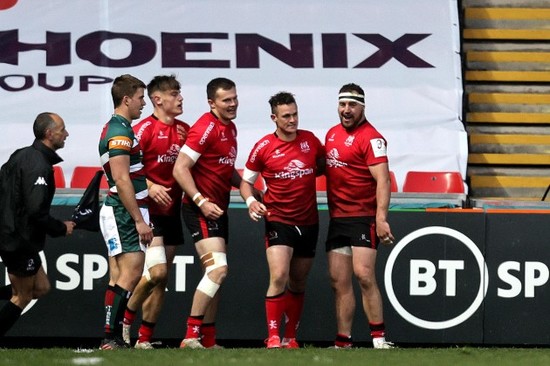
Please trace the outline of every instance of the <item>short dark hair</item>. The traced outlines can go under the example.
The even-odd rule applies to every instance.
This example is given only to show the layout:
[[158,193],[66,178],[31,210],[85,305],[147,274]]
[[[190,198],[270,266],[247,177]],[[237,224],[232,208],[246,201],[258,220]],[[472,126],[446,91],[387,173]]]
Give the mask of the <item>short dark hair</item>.
[[272,113],[275,114],[277,106],[281,105],[296,104],[296,101],[293,94],[291,93],[282,91],[272,96],[269,100],[269,105],[270,103]]
[[163,92],[171,90],[176,90],[181,91],[181,83],[177,80],[175,75],[158,75],[151,80],[147,86],[147,93],[150,98],[154,92],[158,91]]
[[36,139],[40,140],[44,139],[46,135],[46,131],[55,127],[55,122],[53,118],[53,113],[49,112],[41,112],[36,118],[33,124],[33,132]]
[[212,80],[207,84],[207,88],[206,90],[208,99],[213,100],[215,99],[217,90],[220,89],[225,90],[229,90],[235,87],[237,85],[231,80],[226,78],[220,77],[221,78],[216,78]]
[[353,83],[349,83],[344,85],[340,88],[339,93],[348,92],[356,93],[358,94],[365,95],[364,91],[363,90],[359,85]]
[[146,88],[146,85],[142,81],[135,77],[129,74],[125,74],[116,78],[113,82],[111,93],[114,105],[115,108],[119,107],[123,100],[124,96],[133,96],[139,88]]

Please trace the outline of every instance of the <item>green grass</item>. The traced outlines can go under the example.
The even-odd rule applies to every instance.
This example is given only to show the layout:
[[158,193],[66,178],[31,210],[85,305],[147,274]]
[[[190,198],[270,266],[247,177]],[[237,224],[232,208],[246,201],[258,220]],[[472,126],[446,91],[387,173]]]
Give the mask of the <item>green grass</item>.
[[49,365],[105,365],[128,366],[198,365],[202,366],[219,365],[235,365],[320,366],[329,365],[342,366],[405,365],[409,366],[452,365],[489,365],[496,366],[515,365],[550,365],[550,349],[542,348],[486,348],[464,347],[432,348],[400,348],[389,350],[375,350],[371,348],[360,348],[341,350],[312,347],[308,347],[297,350],[268,350],[261,348],[234,348],[218,350],[185,350],[174,348],[150,350],[137,350],[133,349],[112,351],[80,350],[65,348],[33,349],[28,348],[18,349],[0,349],[0,366]]

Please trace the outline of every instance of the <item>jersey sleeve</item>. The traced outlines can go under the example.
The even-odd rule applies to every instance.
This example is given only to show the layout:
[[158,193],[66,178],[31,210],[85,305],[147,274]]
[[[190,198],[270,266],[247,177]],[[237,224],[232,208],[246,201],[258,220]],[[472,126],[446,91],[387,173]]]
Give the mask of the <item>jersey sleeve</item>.
[[112,157],[122,155],[130,155],[131,150],[133,145],[133,141],[132,136],[129,135],[128,130],[120,128],[113,127],[113,129],[109,134],[107,138],[107,148],[109,153],[109,157]]
[[381,136],[371,136],[366,142],[367,152],[366,157],[368,165],[373,165],[386,162],[388,161],[387,156],[387,147],[385,139]]
[[[215,122],[211,121],[207,123],[199,123],[199,120],[189,131],[186,142],[184,146],[198,154],[201,155],[205,152],[213,141],[215,142],[217,138],[217,133],[216,126]],[[183,148],[182,150],[184,153],[185,151]]]
[[261,172],[263,169],[263,164],[264,160],[263,158],[266,147],[270,144],[270,140],[266,138],[263,138],[254,145],[250,153],[245,166],[248,169],[255,172]]

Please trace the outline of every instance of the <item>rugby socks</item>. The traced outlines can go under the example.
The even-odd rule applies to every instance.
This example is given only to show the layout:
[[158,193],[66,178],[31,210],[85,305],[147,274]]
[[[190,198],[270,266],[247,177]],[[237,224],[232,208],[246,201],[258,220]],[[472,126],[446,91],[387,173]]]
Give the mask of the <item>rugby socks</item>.
[[10,300],[12,296],[12,288],[11,283],[10,285],[6,285],[2,287],[0,287],[0,299],[3,300]]
[[216,332],[215,323],[210,323],[206,324],[202,324],[201,329],[201,343],[204,347],[208,348],[212,347],[216,345]]
[[105,324],[104,328],[106,336],[109,339],[115,336],[122,337],[122,323],[125,311],[131,292],[124,289],[118,285],[112,286],[109,285],[105,295]]
[[268,338],[272,336],[279,336],[280,322],[285,309],[285,292],[274,296],[266,296],[265,301],[266,315],[268,334]]
[[338,333],[336,337],[335,342],[335,347],[340,348],[351,348],[353,345],[353,343],[351,335],[347,335]]
[[151,323],[146,321],[142,321],[142,323],[139,329],[138,334],[138,339],[139,343],[150,342],[151,342],[152,337],[156,323]]
[[185,339],[195,338],[200,339],[201,334],[200,333],[201,328],[203,321],[204,315],[200,315],[202,316],[189,316],[187,320],[187,329],[185,337]]
[[371,331],[371,338],[380,338],[385,337],[385,326],[384,322],[378,323],[373,323],[369,322],[369,326]]
[[304,303],[305,293],[298,293],[287,290],[285,295],[286,305],[285,312],[288,320],[285,326],[285,330],[284,335],[285,338],[296,338],[296,334],[299,324]]
[[126,307],[124,315],[123,323],[127,325],[132,325],[137,315],[137,311],[132,310],[127,307]]
[[113,314],[113,310],[114,312],[113,306],[114,300],[116,295],[114,291],[114,286],[109,285],[106,290],[104,304],[106,317],[105,318],[104,331],[107,339],[111,339],[112,337],[113,328],[114,328],[112,319],[114,319]]
[[4,335],[16,322],[19,318],[23,310],[9,300],[0,310],[0,337]]

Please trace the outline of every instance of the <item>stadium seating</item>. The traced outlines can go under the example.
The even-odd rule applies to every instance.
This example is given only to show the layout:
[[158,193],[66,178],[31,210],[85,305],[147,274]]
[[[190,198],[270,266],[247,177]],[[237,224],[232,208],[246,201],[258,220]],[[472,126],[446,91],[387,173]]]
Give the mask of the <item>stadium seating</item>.
[[550,156],[548,152],[550,137],[547,131],[550,124],[550,114],[548,108],[550,97],[548,86],[550,82],[550,53],[547,47],[550,43],[550,9],[547,2],[519,0],[506,2],[496,1],[463,1],[462,43],[464,74],[464,89],[468,98],[465,113],[469,138],[468,167],[469,195],[475,198],[539,200],[550,181]]
[[[70,188],[87,188],[88,185],[97,171],[102,169],[101,167],[93,166],[76,166],[71,177]],[[100,187],[102,189],[109,189],[108,184],[105,175],[102,176]]]
[[[464,13],[465,26],[463,30],[463,36],[467,43],[472,42],[485,43],[489,42],[512,43],[524,42],[522,43],[546,42],[550,41],[550,30],[546,25],[550,19],[550,8],[494,7],[466,7]],[[465,73],[466,81],[517,82],[550,82],[550,71],[544,66],[548,61],[548,52],[535,44],[534,46],[518,47],[466,47],[467,62],[472,67],[468,67]]]
[[398,192],[398,188],[396,179],[395,175],[396,174],[392,171],[389,172],[390,176],[390,191],[393,192]]
[[403,192],[430,193],[465,193],[463,181],[460,172],[438,172],[416,171],[408,171],[403,184]]
[[56,188],[64,188],[66,187],[66,183],[63,170],[61,166],[56,165],[52,168],[54,168],[54,174],[55,184]]

